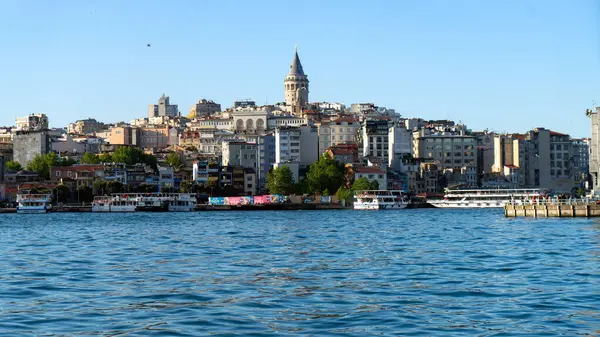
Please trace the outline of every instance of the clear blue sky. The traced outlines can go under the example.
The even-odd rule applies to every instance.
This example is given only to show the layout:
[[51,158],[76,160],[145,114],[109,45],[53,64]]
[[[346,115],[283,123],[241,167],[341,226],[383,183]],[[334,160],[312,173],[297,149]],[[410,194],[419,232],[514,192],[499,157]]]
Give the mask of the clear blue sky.
[[522,132],[539,125],[579,137],[590,135],[590,125],[583,112],[596,100],[600,105],[600,5],[598,1],[530,1],[445,1],[196,1],[51,1],[3,0],[0,26],[0,125],[13,125],[15,117],[41,111],[49,115],[51,126],[62,126],[80,118],[93,117],[106,122],[146,117],[148,103],[154,103],[164,91],[184,114],[200,97],[210,98],[228,108],[236,98],[252,98],[258,103],[283,101],[283,80],[293,56],[294,45],[298,43],[300,58],[310,79],[310,101],[371,102],[395,109],[406,117],[461,120],[474,130],[487,128],[501,132]]

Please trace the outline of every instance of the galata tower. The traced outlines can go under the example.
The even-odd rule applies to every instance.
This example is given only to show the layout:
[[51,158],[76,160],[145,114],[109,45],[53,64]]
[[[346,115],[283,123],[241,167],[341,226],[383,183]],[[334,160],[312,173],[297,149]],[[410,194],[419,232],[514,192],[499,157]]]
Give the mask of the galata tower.
[[294,58],[290,66],[290,70],[284,81],[285,95],[286,105],[292,107],[292,113],[299,115],[302,114],[302,108],[308,103],[309,85],[308,79],[303,70],[297,51],[296,49]]

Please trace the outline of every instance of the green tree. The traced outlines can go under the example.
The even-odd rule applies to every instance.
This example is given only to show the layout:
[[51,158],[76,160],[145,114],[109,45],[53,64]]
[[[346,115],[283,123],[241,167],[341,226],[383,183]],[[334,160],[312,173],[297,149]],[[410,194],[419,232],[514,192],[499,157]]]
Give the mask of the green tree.
[[5,166],[6,170],[11,171],[19,171],[23,169],[20,163],[15,161],[9,161],[5,163]]
[[336,191],[344,182],[345,167],[328,155],[324,154],[318,161],[311,165],[307,174],[308,187],[311,193],[322,192],[327,189],[330,191]]
[[145,164],[152,168],[155,172],[158,169],[156,157],[152,155],[145,154],[142,150],[136,147],[130,147],[122,146],[114,152],[111,158],[112,162],[119,163],[123,163],[128,165],[139,164]]
[[110,181],[106,183],[106,193],[108,194],[112,194],[119,193],[123,192],[124,185],[121,182],[117,181]]
[[158,186],[144,183],[142,183],[136,187],[135,190],[138,193],[150,193],[157,192],[158,190]]
[[374,180],[370,181],[370,189],[373,190],[378,190],[379,188],[379,182],[377,180]]
[[194,192],[195,186],[195,182],[193,181],[189,181],[185,180],[187,181],[182,181],[180,184],[180,192],[183,193],[190,193]]
[[81,160],[81,163],[84,164],[98,164],[101,162],[100,159],[97,155],[87,152],[85,152]]
[[55,152],[50,152],[43,156],[41,154],[37,154],[27,165],[27,170],[38,172],[43,179],[50,179],[50,171],[51,167],[71,165],[75,161],[60,159]]
[[70,189],[66,186],[62,184],[61,184],[57,186],[57,192],[56,190],[57,197],[57,201],[62,203],[66,202],[69,198],[71,194],[71,193]]
[[78,202],[83,203],[88,203],[93,201],[94,196],[91,188],[83,185],[77,188],[77,192]]
[[107,194],[107,182],[104,180],[100,179],[93,182],[93,190],[94,190],[96,195],[103,195]]
[[347,205],[348,205],[352,202],[353,194],[352,190],[349,189],[344,187],[345,186],[341,186],[337,191],[336,193],[336,197],[340,200],[344,200],[346,204]]
[[38,173],[42,179],[49,179],[50,173],[50,167],[47,162],[45,157],[40,154],[36,154],[34,158],[27,164],[27,170],[33,171]]
[[174,152],[170,152],[166,159],[166,163],[171,167],[177,172],[184,166],[184,163],[181,156],[178,153]]
[[267,179],[267,187],[271,194],[281,194],[288,195],[294,192],[295,187],[292,170],[287,166],[281,166],[268,172]]
[[329,196],[331,195],[329,189],[325,189],[322,193],[323,196]]
[[363,177],[360,178],[355,180],[352,186],[352,190],[355,191],[368,190],[372,189],[372,187],[371,183],[367,178]]
[[57,161],[56,166],[72,166],[76,164],[78,162],[71,158],[61,158]]
[[113,162],[112,157],[111,155],[107,153],[104,153],[99,156],[98,157],[100,163],[108,163]]

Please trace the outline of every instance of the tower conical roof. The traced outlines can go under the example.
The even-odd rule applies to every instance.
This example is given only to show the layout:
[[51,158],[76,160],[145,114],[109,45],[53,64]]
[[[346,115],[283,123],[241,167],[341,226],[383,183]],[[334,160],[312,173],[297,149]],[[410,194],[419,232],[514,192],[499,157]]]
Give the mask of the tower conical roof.
[[295,53],[294,58],[290,67],[290,70],[289,75],[304,76],[305,76],[297,51],[295,51]]

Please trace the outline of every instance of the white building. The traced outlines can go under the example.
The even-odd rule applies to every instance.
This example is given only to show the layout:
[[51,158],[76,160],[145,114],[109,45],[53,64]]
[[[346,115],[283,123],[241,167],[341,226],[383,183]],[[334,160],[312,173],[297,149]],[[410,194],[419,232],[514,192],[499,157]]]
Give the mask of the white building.
[[275,132],[275,150],[276,158],[275,163],[300,163],[300,154],[301,144],[300,142],[301,132],[300,128],[290,127],[284,127],[282,128],[277,128]]
[[162,166],[158,168],[159,170],[159,191],[161,191],[166,188],[174,188],[174,171],[172,167],[167,166],[165,167]]
[[387,173],[384,169],[377,167],[356,167],[355,170],[355,180],[361,178],[365,178],[371,181],[377,181],[379,186],[379,190],[387,190]]
[[193,162],[192,173],[193,180],[198,184],[201,185],[208,183],[209,173],[209,165],[208,161],[207,161],[198,160]]
[[255,109],[248,108],[244,109],[236,110],[233,113],[233,127],[236,132],[240,133],[257,134],[261,134],[265,132],[267,128],[267,120],[269,113],[266,109]]
[[298,127],[302,125],[307,125],[309,122],[306,117],[301,117],[290,115],[272,115],[274,116],[269,116],[267,122],[267,126],[268,130],[274,130],[279,127],[284,127],[289,126]]
[[402,167],[402,159],[411,155],[412,151],[412,133],[401,123],[393,125],[389,128],[388,139],[388,166],[395,169],[400,170]]
[[222,143],[222,166],[241,166],[245,168],[249,168],[256,169],[258,166],[258,145],[254,143],[235,141],[226,141]]

